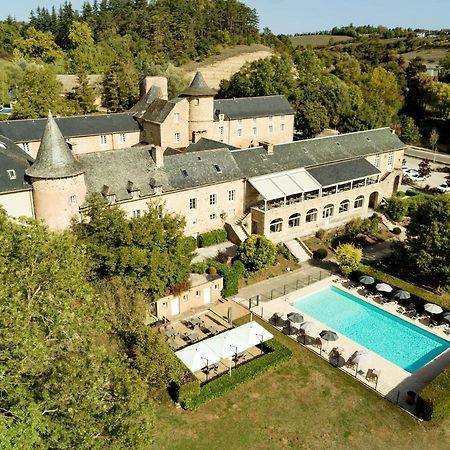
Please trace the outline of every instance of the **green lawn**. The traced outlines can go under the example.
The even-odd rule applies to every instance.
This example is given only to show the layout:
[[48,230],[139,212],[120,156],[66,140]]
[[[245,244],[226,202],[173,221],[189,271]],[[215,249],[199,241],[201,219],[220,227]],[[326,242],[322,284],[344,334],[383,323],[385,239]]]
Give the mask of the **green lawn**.
[[294,36],[290,38],[291,41],[294,46],[300,45],[303,46],[320,47],[325,46],[329,46],[331,41],[332,44],[343,43],[347,42],[353,39],[353,38],[349,36],[335,35],[302,35],[298,36]]
[[271,329],[283,343],[294,351],[293,358],[279,367],[244,385],[222,398],[208,402],[193,413],[175,409],[168,400],[162,402],[157,409],[157,430],[153,449],[247,449],[386,449],[447,449],[450,441],[450,419],[440,423],[419,422],[389,402],[381,398],[345,374],[341,372],[280,333]]

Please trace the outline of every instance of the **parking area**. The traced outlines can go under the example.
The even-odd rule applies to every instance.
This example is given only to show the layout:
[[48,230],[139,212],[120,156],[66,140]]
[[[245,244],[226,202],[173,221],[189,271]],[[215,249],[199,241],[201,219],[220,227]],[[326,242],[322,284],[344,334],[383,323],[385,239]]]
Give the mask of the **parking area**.
[[[445,178],[448,174],[444,172],[438,172],[434,169],[444,166],[441,164],[430,163],[433,170],[430,176],[425,179],[424,181],[420,181],[415,183],[419,188],[424,188],[428,185],[431,188],[435,188],[440,185],[446,182]],[[406,162],[406,166],[410,169],[418,170],[419,164],[423,160],[407,156],[405,158]],[[404,189],[409,187],[405,184]]]

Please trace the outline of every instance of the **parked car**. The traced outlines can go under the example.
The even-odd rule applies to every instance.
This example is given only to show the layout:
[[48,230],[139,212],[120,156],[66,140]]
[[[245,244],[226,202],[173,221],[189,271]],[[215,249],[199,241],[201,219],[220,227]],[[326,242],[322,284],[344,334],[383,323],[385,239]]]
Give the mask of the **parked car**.
[[413,174],[414,173],[410,173],[405,176],[411,180],[411,181],[416,182],[420,182],[425,180],[425,177],[421,176],[419,173]]
[[405,176],[411,177],[412,176],[418,176],[419,174],[418,170],[412,169],[405,167],[406,168],[402,168],[403,174]]
[[437,191],[441,193],[445,193],[450,192],[450,186],[446,183],[444,183],[435,188]]

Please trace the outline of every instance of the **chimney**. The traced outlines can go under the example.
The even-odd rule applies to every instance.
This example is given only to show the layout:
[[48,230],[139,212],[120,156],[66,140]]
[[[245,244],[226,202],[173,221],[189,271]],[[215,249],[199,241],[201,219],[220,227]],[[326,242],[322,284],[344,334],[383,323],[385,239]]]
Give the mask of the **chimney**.
[[153,86],[159,87],[161,91],[161,98],[164,100],[168,100],[168,81],[166,77],[162,76],[146,76],[141,80],[140,87],[140,97],[144,96],[151,88]]
[[164,152],[161,146],[151,146],[150,151],[151,156],[155,163],[158,168],[160,168],[164,166]]
[[267,142],[268,141],[264,141],[259,143],[259,145],[263,147],[266,151],[268,155],[273,155],[273,143]]

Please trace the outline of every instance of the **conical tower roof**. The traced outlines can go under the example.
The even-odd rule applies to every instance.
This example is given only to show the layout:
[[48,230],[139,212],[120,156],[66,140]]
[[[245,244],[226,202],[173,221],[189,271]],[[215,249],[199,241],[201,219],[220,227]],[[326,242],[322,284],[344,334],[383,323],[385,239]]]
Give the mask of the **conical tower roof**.
[[50,111],[49,114],[35,162],[30,168],[25,171],[27,175],[34,178],[46,178],[50,179],[63,178],[75,176],[84,172],[79,162],[76,161]]
[[180,96],[192,96],[196,97],[205,96],[214,96],[218,93],[216,91],[208,86],[203,76],[198,70],[195,76],[189,87],[180,94]]

